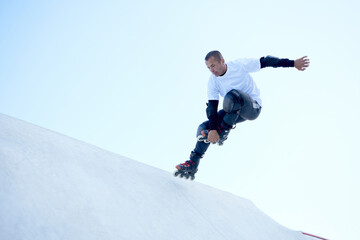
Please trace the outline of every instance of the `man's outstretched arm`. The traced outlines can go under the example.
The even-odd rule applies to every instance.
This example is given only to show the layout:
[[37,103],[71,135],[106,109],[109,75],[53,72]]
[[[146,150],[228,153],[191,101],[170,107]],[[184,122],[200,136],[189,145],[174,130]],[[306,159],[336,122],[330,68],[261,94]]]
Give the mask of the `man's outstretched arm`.
[[305,56],[296,60],[290,60],[285,58],[281,59],[276,57],[271,56],[261,57],[260,60],[261,68],[270,67],[275,67],[273,68],[282,67],[294,67],[300,71],[303,71],[309,66],[310,60]]

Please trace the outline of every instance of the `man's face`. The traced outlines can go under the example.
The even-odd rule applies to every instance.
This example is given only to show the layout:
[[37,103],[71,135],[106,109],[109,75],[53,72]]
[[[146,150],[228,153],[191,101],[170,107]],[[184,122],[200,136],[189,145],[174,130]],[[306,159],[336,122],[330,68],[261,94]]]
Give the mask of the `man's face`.
[[226,71],[226,65],[223,58],[220,62],[215,59],[215,57],[210,57],[205,63],[208,68],[216,77],[218,76],[222,76]]

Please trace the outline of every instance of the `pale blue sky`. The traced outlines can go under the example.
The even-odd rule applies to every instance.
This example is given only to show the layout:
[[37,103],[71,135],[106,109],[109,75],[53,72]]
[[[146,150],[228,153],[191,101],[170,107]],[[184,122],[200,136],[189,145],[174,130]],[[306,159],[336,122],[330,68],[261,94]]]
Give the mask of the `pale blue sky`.
[[309,1],[293,2],[276,0],[272,1],[106,1],[24,1],[0,3],[0,112],[22,119],[171,172],[175,165],[186,160],[194,146],[197,126],[206,119],[205,110],[207,81],[210,74],[202,60],[208,51],[216,49],[222,52],[226,60],[269,55],[294,59],[307,55],[311,61],[309,69],[303,73],[292,69],[264,69],[252,75],[260,88],[264,107],[257,121],[239,124],[222,147],[212,146],[203,160],[196,180],[252,200],[257,206],[281,224],[293,229],[306,231],[333,239],[360,238],[359,177],[358,143],[360,111],[357,105],[360,100],[360,85],[358,73],[360,48],[360,21],[358,1]]

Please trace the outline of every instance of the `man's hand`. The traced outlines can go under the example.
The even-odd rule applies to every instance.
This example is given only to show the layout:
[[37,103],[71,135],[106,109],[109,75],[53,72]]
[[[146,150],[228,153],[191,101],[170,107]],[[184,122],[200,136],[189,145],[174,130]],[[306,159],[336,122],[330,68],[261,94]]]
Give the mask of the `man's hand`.
[[207,142],[208,141],[212,143],[215,143],[219,141],[220,139],[220,137],[217,131],[215,130],[210,130],[208,134]]
[[295,59],[294,66],[294,67],[300,71],[304,71],[309,65],[310,64],[310,60],[306,57],[308,56],[303,56],[305,57],[300,58],[296,60]]

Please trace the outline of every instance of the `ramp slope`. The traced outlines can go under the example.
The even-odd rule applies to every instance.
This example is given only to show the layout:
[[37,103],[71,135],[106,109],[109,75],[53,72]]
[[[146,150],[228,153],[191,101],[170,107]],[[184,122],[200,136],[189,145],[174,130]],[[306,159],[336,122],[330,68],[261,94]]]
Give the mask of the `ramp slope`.
[[117,239],[156,239],[160,240],[181,239],[217,240],[222,239],[290,240],[313,239],[299,232],[290,230],[278,224],[255,207],[250,201],[205,185],[176,178],[169,173],[57,133],[5,115],[0,115],[0,240],[31,239],[45,240],[54,239]]

